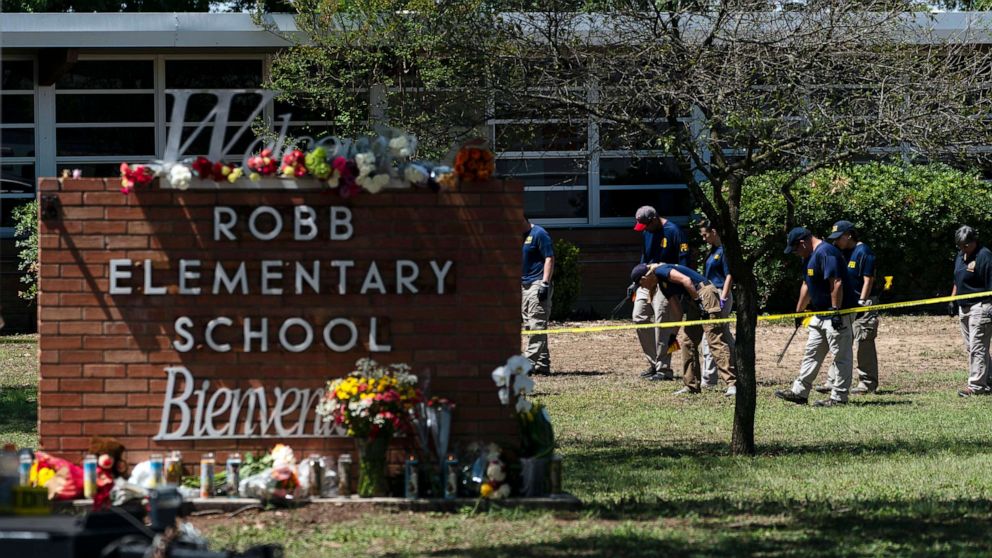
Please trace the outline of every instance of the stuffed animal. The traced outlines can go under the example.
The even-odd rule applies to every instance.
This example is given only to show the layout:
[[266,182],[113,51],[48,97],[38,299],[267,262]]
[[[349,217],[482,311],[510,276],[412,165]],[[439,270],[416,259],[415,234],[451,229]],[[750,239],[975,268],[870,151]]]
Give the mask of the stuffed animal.
[[121,443],[113,438],[92,437],[90,444],[89,452],[97,456],[97,490],[93,500],[93,509],[99,510],[109,506],[110,502],[109,496],[116,478],[124,475],[127,471],[128,465],[123,456],[125,449]]
[[59,458],[42,451],[35,451],[35,459],[30,474],[30,483],[35,486],[47,488],[49,500],[72,500],[82,498],[83,494],[83,471],[81,466],[72,463],[65,459]]
[[510,486],[506,481],[506,468],[505,464],[500,457],[500,450],[495,444],[491,444],[488,449],[487,456],[488,463],[486,469],[486,478],[480,488],[480,496],[484,498],[495,499],[501,499],[509,496],[511,490]]

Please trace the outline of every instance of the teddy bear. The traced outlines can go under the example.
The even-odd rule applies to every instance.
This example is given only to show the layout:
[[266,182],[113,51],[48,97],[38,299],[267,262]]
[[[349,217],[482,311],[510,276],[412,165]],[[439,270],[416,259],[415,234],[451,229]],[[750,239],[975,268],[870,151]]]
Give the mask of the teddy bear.
[[121,443],[114,438],[94,437],[90,440],[89,453],[97,456],[97,491],[93,498],[93,509],[99,510],[109,506],[111,489],[113,488],[115,479],[126,474],[128,465],[123,456],[125,449]]
[[495,499],[502,499],[509,496],[511,489],[509,483],[506,482],[506,466],[500,457],[500,450],[495,444],[491,444],[487,451],[487,459],[488,463],[486,468],[485,479],[480,488],[480,496],[484,498]]

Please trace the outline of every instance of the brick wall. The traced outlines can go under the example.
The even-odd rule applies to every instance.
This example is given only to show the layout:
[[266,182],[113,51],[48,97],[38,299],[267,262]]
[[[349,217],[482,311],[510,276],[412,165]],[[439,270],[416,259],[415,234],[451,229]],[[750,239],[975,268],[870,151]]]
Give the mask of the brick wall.
[[[199,380],[210,379],[212,388],[290,387],[315,388],[351,370],[355,360],[368,355],[368,317],[380,317],[380,343],[391,343],[392,352],[371,354],[378,362],[408,362],[423,383],[429,377],[432,392],[457,401],[454,435],[466,439],[505,440],[515,434],[515,426],[497,400],[489,371],[519,349],[519,275],[522,190],[518,183],[467,184],[456,193],[396,191],[344,200],[331,192],[172,191],[153,188],[123,196],[116,179],[54,180],[41,180],[41,195],[57,195],[62,206],[59,220],[42,221],[39,311],[40,354],[39,431],[42,448],[78,458],[94,435],[115,436],[123,442],[133,463],[151,452],[178,449],[195,460],[200,451],[249,450],[270,447],[277,439],[156,441],[166,383],[165,367],[183,365]],[[242,232],[237,241],[213,241],[214,206],[234,206],[242,220],[258,205],[272,206],[288,217],[299,204],[311,205],[322,217],[330,206],[348,206],[353,213],[354,237],[344,241],[293,241],[291,220],[280,237],[264,243]],[[320,259],[324,275],[329,260],[354,260],[357,271],[348,278],[348,293],[259,295],[257,268],[264,259],[311,262]],[[210,290],[214,262],[246,263],[252,294],[177,295],[179,259],[201,259],[203,277],[194,283]],[[288,353],[277,344],[277,325],[290,316],[313,322],[317,339],[309,351]],[[321,326],[337,316],[354,319],[361,332],[358,347],[345,353],[332,352],[321,340]],[[265,317],[272,321],[269,352],[243,352],[240,320]],[[420,264],[419,294],[395,294],[388,266],[402,258]],[[203,347],[203,325],[219,315],[233,319],[235,327],[219,329],[218,341],[233,343],[232,351],[220,354]],[[135,260],[131,279],[120,283],[134,288],[134,294],[110,295],[110,260],[123,258]],[[371,259],[387,264],[382,272],[391,294],[357,294]],[[193,318],[198,347],[188,353],[175,350],[175,320],[182,315]],[[355,446],[344,438],[291,439],[294,448],[332,453]],[[454,260],[447,294],[434,294],[428,260]],[[144,259],[152,260],[155,286],[167,285],[166,296],[142,295]],[[321,238],[326,239],[327,227],[318,220]]]

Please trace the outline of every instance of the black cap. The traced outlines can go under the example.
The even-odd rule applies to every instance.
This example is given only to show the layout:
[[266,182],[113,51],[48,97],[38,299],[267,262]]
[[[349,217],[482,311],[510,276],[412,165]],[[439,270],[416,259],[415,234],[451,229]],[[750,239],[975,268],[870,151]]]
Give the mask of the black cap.
[[836,221],[831,230],[831,234],[826,239],[831,241],[839,239],[845,233],[855,230],[854,224],[846,220]]
[[631,274],[631,281],[634,283],[638,283],[640,279],[647,275],[649,269],[647,264],[642,263],[637,265],[632,269]]
[[785,254],[793,253],[794,245],[801,240],[812,236],[812,233],[807,229],[803,227],[794,227],[788,234],[787,245],[784,251]]

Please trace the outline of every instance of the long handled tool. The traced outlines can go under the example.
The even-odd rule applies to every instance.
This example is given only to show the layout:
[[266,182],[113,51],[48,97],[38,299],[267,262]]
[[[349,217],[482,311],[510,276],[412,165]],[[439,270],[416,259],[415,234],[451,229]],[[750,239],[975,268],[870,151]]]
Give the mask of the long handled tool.
[[784,356],[792,342],[798,331],[798,330],[802,324],[797,324],[793,332],[790,336],[782,351],[779,355],[777,359],[776,364],[780,364]]
[[632,283],[628,288],[627,294],[625,294],[624,298],[615,306],[610,315],[610,319],[614,319],[616,315],[628,301],[628,300],[633,301],[633,293],[636,292],[636,283]]
[[627,303],[629,299],[626,295],[619,303],[615,306],[610,315],[610,319],[615,319],[616,315],[623,307]]

